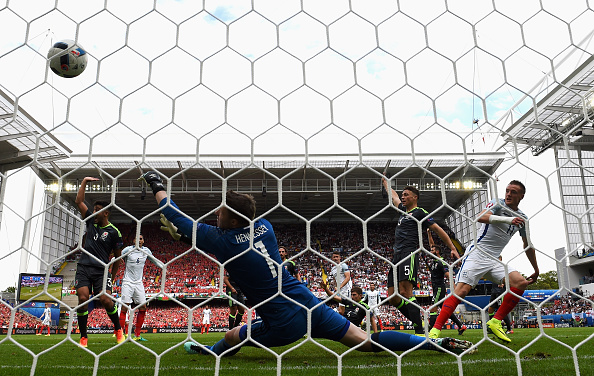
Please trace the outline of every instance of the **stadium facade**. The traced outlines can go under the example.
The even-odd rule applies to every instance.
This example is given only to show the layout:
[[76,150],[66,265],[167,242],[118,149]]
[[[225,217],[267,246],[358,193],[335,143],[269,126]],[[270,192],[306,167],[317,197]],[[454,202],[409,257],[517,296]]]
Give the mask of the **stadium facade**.
[[[552,84],[547,81],[550,77],[546,76],[534,87],[546,87],[534,105],[500,134],[508,141],[501,148],[517,148],[520,154],[527,150],[537,157],[548,150],[553,150],[557,171],[556,175],[560,191],[561,205],[563,212],[566,240],[566,247],[555,251],[560,287],[573,292],[587,296],[594,294],[594,254],[594,125],[592,117],[594,113],[594,56],[586,60],[561,82]],[[523,98],[510,111],[521,105]]]

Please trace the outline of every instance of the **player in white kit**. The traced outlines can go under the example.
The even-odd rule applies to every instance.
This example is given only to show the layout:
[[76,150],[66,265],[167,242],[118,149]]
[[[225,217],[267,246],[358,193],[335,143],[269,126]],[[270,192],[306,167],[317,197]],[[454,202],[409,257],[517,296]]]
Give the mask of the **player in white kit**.
[[340,251],[335,250],[332,255],[332,261],[337,264],[333,266],[331,270],[330,275],[336,283],[336,290],[341,298],[351,299],[351,290],[352,286],[351,273],[347,264],[342,262],[341,261],[341,256]]
[[[442,327],[460,302],[459,297],[463,299],[478,282],[483,277],[496,283],[500,282],[505,283],[507,273],[511,292],[505,295],[502,303],[494,317],[486,323],[488,331],[504,342],[511,342],[501,324],[501,320],[515,307],[527,286],[535,282],[539,275],[539,271],[534,248],[529,244],[525,224],[528,217],[517,208],[519,203],[525,196],[525,186],[517,180],[512,180],[506,188],[505,199],[493,199],[481,213],[478,220],[482,225],[478,233],[476,242],[467,248],[462,265],[456,277],[455,295],[452,295],[444,301],[441,311],[434,326],[429,333],[429,338],[438,338]],[[534,273],[526,279],[511,265],[507,264],[508,274],[503,266],[497,259],[513,235],[519,231],[522,238],[525,253],[534,269]]]
[[366,290],[364,300],[371,308],[371,310],[377,319],[380,330],[382,330],[383,326],[381,320],[379,316],[379,311],[378,306],[381,300],[379,291],[375,289],[375,283],[370,283],[370,288],[367,292]]
[[[121,301],[127,305],[133,304],[138,307],[138,313],[136,318],[134,335],[133,339],[136,341],[148,341],[139,335],[146,315],[146,300],[145,289],[143,283],[143,274],[145,263],[148,257],[153,255],[150,249],[144,246],[144,238],[142,234],[139,236],[138,247],[130,245],[122,250],[122,255],[126,265],[121,288]],[[120,324],[124,330],[127,334],[126,315],[128,311],[126,306],[122,305],[120,315]]]
[[37,334],[38,335],[42,335],[44,330],[42,329],[47,328],[47,332],[46,336],[50,336],[51,316],[51,310],[49,304],[46,304],[46,309],[45,307],[44,311],[40,317],[40,319],[43,318],[42,324],[40,330]]
[[204,306],[206,307],[202,310],[203,320],[202,318],[201,330],[201,334],[207,333],[208,334],[210,327],[210,318],[212,313],[211,309],[207,306]]

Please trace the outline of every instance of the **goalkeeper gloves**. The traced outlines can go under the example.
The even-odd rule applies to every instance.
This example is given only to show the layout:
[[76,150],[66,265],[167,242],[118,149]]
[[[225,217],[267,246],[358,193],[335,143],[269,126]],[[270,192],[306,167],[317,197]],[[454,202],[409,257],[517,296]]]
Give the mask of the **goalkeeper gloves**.
[[169,232],[173,239],[177,241],[180,240],[181,236],[182,235],[177,232],[177,227],[174,225],[169,221],[167,219],[163,214],[160,214],[160,222],[164,225],[159,228],[163,231]]
[[141,176],[138,180],[140,181],[144,180],[151,188],[153,192],[153,194],[155,194],[160,191],[165,191],[160,175],[157,172],[153,171],[149,171],[141,175]]

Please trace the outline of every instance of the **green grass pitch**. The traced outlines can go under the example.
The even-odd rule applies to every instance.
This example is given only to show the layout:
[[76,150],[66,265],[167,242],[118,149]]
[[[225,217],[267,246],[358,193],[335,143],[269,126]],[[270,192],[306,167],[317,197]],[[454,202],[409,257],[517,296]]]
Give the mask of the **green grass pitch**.
[[[40,336],[30,335],[15,335],[13,339],[36,354],[47,351],[39,356],[34,375],[47,375],[70,374],[79,376],[92,375],[95,357],[69,341],[56,345],[65,339],[65,335]],[[114,349],[116,339],[109,335],[90,335],[88,350],[95,354],[102,354],[98,361],[98,374],[153,375],[157,360],[155,355],[134,343],[126,343]],[[518,375],[515,355],[506,348],[517,351],[539,336],[539,329],[517,329],[511,336],[513,342],[505,348],[489,342],[484,342],[479,345],[477,353],[466,355],[462,358],[463,375]],[[182,346],[173,347],[183,342],[186,336],[182,334],[146,334],[148,341],[141,343],[157,354],[162,354],[159,365],[160,375],[210,375],[215,373],[215,357],[186,354]],[[523,375],[577,375],[571,350],[550,338],[542,337],[518,354]],[[282,375],[337,375],[338,357],[309,341],[298,348],[294,345],[275,349],[276,354],[294,348],[282,357]],[[244,347],[236,356],[220,359],[220,375],[277,375],[277,358],[261,348]],[[458,375],[458,364],[456,358],[449,354],[421,350],[410,353],[401,358],[403,375]],[[397,375],[398,359],[389,353],[364,353],[353,351],[346,354],[342,360],[342,375]],[[10,341],[4,336],[0,336],[0,375],[30,375],[33,362],[33,356]],[[593,335],[594,328],[556,328],[544,330],[547,335],[572,347]],[[576,349],[581,376],[594,375],[594,337]],[[193,338],[209,346],[223,337],[223,333],[211,333],[206,335],[194,334]],[[324,340],[318,341],[339,355],[348,349],[341,344]],[[483,338],[482,330],[469,330],[461,337],[476,343]],[[444,331],[444,335],[458,337],[455,330]]]

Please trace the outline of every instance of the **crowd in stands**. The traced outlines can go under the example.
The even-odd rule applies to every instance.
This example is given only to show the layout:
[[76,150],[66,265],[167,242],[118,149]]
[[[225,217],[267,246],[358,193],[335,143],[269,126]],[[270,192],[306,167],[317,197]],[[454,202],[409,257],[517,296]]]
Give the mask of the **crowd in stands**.
[[594,283],[594,276],[586,275],[581,278],[580,277],[579,285],[586,284]]
[[[150,249],[154,257],[166,265],[165,286],[164,292],[170,294],[184,293],[189,294],[197,293],[210,294],[218,282],[219,266],[213,261],[201,253],[191,250],[191,246],[179,241],[175,241],[166,233],[159,230],[160,225],[156,223],[143,224],[142,232],[145,242],[145,246]],[[143,281],[147,294],[160,293],[163,275],[163,270],[148,260],[145,265],[145,271]],[[134,226],[118,225],[123,235],[124,246],[134,245],[136,230]],[[119,288],[124,269],[123,266],[119,271],[114,292],[119,293]]]
[[[18,309],[15,314],[15,318],[14,325],[17,328],[22,328],[31,329],[36,328],[41,324],[41,320],[34,316],[23,312]],[[9,326],[11,315],[11,308],[10,308],[4,304],[0,304],[0,328],[6,328]]]
[[[148,307],[144,323],[144,327],[163,328],[187,328],[189,313],[188,309],[175,304],[168,304],[164,306],[154,307]],[[229,308],[227,306],[211,307],[211,328],[217,328],[226,329],[228,325]],[[105,329],[114,327],[112,323],[103,309],[95,309],[89,314],[88,323],[89,328],[101,328]],[[202,312],[205,307],[199,307],[194,309],[192,317],[192,323],[193,327],[200,327],[202,320]],[[248,321],[244,314],[244,322]]]
[[[300,268],[308,286],[314,291],[323,292],[320,287],[321,277],[320,263],[324,266],[325,271],[329,271],[333,265],[329,260],[334,249],[340,249],[342,253],[342,258],[349,266],[354,285],[358,285],[364,290],[368,289],[370,284],[374,283],[382,296],[387,294],[387,274],[390,267],[393,253],[392,246],[394,239],[394,224],[386,223],[368,224],[367,231],[368,248],[364,249],[362,224],[325,224],[321,224],[311,224],[311,235],[312,243],[309,247],[315,252],[321,252],[326,258],[320,257],[318,253],[307,252],[294,260]],[[294,255],[307,248],[305,226],[287,225],[275,225],[275,232],[279,245],[285,246]],[[427,253],[421,251],[419,259],[419,282],[418,289],[430,291],[430,276],[428,262],[431,258]],[[429,247],[426,236],[424,236],[424,246],[428,251]],[[445,258],[447,262],[452,262],[447,254]],[[441,244],[440,240],[435,236],[436,243]],[[344,239],[343,234],[349,234],[348,238]]]
[[[354,284],[366,291],[373,282],[384,298],[387,292],[387,275],[392,257],[392,245],[394,237],[394,224],[390,223],[369,224],[367,228],[367,248],[364,249],[363,231],[361,223],[313,223],[311,228],[309,249],[306,240],[306,232],[305,225],[285,224],[273,224],[279,244],[289,250],[291,256],[297,255],[294,259],[305,283],[318,297],[327,297],[320,286],[322,269],[329,272],[333,265],[330,260],[333,249],[340,249],[344,260],[349,266]],[[214,261],[203,254],[192,250],[188,244],[173,240],[168,233],[161,231],[159,223],[145,223],[142,228],[145,244],[157,259],[166,265],[164,292],[168,294],[202,294],[209,296],[218,294],[220,284],[220,266]],[[161,292],[163,270],[152,262],[146,261],[143,281],[147,294],[156,294]],[[430,291],[430,277],[427,262],[431,257],[424,253],[420,253],[419,290]],[[380,316],[384,322],[407,323],[406,319],[395,308],[385,305],[380,308]],[[123,236],[125,246],[134,244],[136,229],[135,224],[116,224]],[[124,268],[121,267],[114,285],[114,294],[119,295]],[[183,310],[173,311],[173,317],[166,320],[176,320],[187,323],[187,318],[183,319]],[[102,319],[95,322],[90,316],[89,325],[102,325],[108,321]],[[426,237],[423,246],[429,249]],[[96,310],[98,316],[102,310]]]
[[594,248],[590,248],[584,248],[580,250],[577,251],[577,256],[578,258],[582,258],[594,256]]
[[542,315],[571,314],[586,313],[592,314],[593,310],[593,306],[587,299],[594,302],[594,295],[587,297],[584,299],[579,299],[574,295],[568,294],[564,296],[554,300],[553,303],[546,303],[542,305],[541,312]]
[[[306,284],[318,296],[325,295],[320,287],[322,267],[328,272],[333,266],[330,260],[333,249],[341,249],[345,262],[349,265],[354,284],[366,290],[372,282],[384,297],[387,291],[387,275],[392,257],[392,246],[394,235],[394,224],[388,223],[369,224],[367,236],[368,244],[364,250],[362,225],[350,223],[313,223],[311,227],[311,244],[306,244],[305,225],[275,225],[275,232],[279,244],[285,247],[293,255],[297,255],[294,259]],[[150,261],[146,263],[143,281],[147,294],[155,294],[162,292],[169,294],[198,294],[211,295],[219,293],[220,279],[220,266],[206,255],[192,250],[188,244],[174,240],[166,233],[159,230],[160,223],[146,223],[142,228],[145,244],[157,259],[166,265],[166,271],[163,291],[163,270]],[[431,257],[422,252],[420,256],[419,279],[418,289],[430,292],[430,277],[427,262]],[[135,225],[118,224],[124,240],[124,246],[133,245],[136,232]],[[119,294],[124,268],[121,267],[114,285],[114,293]],[[429,248],[425,237],[424,248]]]
[[[307,245],[305,224],[273,224],[279,245],[286,248],[297,265],[304,282],[318,297],[327,297],[321,286],[322,267],[328,273],[334,264],[330,262],[332,251],[338,248],[342,253],[342,260],[349,265],[354,284],[365,290],[369,289],[371,283],[375,284],[382,297],[387,297],[387,275],[392,257],[395,225],[391,223],[371,223],[367,225],[366,245],[361,223],[313,223],[310,228],[311,243]],[[208,297],[219,294],[220,278],[220,266],[204,254],[191,249],[189,244],[174,241],[166,232],[160,231],[160,223],[144,223],[142,228],[145,244],[157,259],[166,265],[166,272],[152,262],[147,261],[143,281],[147,294],[156,294],[162,292],[169,294],[203,294]],[[182,328],[188,326],[188,310],[174,303],[165,304],[160,303],[148,306],[145,326]],[[398,310],[386,304],[382,304],[378,310],[381,321],[387,325],[410,324]],[[431,292],[428,262],[433,258],[421,251],[419,263],[419,290]],[[587,305],[565,299],[561,299],[550,306],[543,307],[543,314],[587,309]],[[218,299],[212,308],[211,322],[213,327],[227,327],[229,309]],[[111,323],[103,309],[95,309],[89,316],[88,326],[94,328],[109,328]],[[136,224],[116,224],[123,236],[124,246],[133,245],[136,233]],[[198,327],[202,320],[200,307],[193,311],[193,325]],[[114,284],[114,294],[118,295],[124,268],[122,266]],[[1,318],[9,317],[5,312],[7,308],[2,305]],[[425,235],[423,247],[430,249]],[[447,251],[445,255],[446,262],[452,262]],[[22,325],[27,325],[29,317],[24,317]],[[439,245],[440,239],[434,235],[434,239]]]

